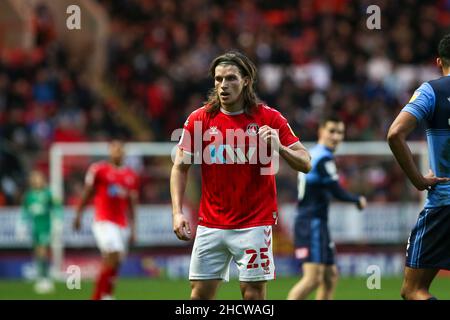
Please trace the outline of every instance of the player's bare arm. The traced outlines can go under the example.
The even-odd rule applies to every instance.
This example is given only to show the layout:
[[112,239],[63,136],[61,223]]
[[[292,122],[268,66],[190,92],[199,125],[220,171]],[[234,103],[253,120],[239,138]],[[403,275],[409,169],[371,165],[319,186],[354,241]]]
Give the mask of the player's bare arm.
[[311,157],[309,153],[303,145],[299,141],[292,146],[288,147],[281,145],[280,148],[280,154],[283,158],[294,170],[306,173],[310,171],[312,167],[311,162]]
[[289,165],[294,170],[306,173],[310,171],[312,167],[311,164],[311,158],[309,153],[303,145],[299,142],[296,143],[289,147],[283,146],[280,141],[277,131],[266,125],[263,125],[259,130],[259,134],[261,139],[274,148],[274,150],[279,150],[279,153],[282,157]]
[[81,199],[81,200],[76,210],[75,219],[74,217],[73,225],[73,229],[76,230],[80,230],[81,226],[81,218],[85,208],[87,204],[93,195],[94,193],[94,187],[91,185],[86,184],[84,187],[83,193]]
[[188,241],[191,237],[191,232],[189,222],[183,213],[182,204],[186,186],[188,173],[191,164],[192,156],[184,152],[178,148],[176,154],[174,164],[171,171],[170,184],[170,188],[172,203],[173,225],[173,231],[180,240]]
[[135,221],[136,209],[138,201],[138,192],[135,190],[131,190],[129,194],[129,215],[130,235],[130,242],[131,244],[135,243],[136,237],[136,225]]
[[414,162],[411,152],[406,142],[407,136],[417,127],[417,121],[415,117],[407,112],[401,112],[394,121],[389,129],[387,139],[390,147],[397,161],[414,186],[419,190],[424,190],[438,183],[450,181],[450,178],[444,178],[436,177],[431,169],[427,175],[422,175]]

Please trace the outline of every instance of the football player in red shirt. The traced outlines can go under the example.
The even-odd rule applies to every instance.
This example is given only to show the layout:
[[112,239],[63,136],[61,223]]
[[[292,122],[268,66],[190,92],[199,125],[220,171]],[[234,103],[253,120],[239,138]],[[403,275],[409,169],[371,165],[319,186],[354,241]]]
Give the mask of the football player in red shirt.
[[123,141],[115,140],[109,144],[110,161],[102,161],[94,163],[88,169],[85,180],[85,185],[82,198],[77,208],[73,226],[75,230],[79,230],[81,226],[81,220],[82,214],[89,200],[94,196],[95,216],[92,228],[97,244],[102,254],[102,268],[97,278],[92,300],[111,299],[114,288],[114,282],[120,267],[121,261],[126,253],[128,241],[133,242],[135,238],[134,212],[138,197],[138,177],[132,169],[123,165],[124,153]]
[[202,179],[202,195],[199,212],[198,226],[192,252],[189,276],[192,288],[191,299],[213,299],[221,280],[228,281],[229,267],[231,260],[235,261],[238,267],[242,298],[247,299],[266,299],[266,281],[276,278],[272,250],[272,226],[276,223],[278,215],[274,166],[279,154],[295,171],[308,172],[311,167],[310,156],[291,129],[286,119],[276,110],[258,101],[253,88],[256,78],[256,66],[244,55],[237,52],[230,52],[216,58],[212,63],[210,69],[215,85],[206,105],[194,111],[187,119],[177,150],[171,174],[171,192],[173,211],[173,229],[179,239],[188,241],[191,236],[190,224],[183,213],[182,202],[186,184],[188,170],[192,162],[201,163]]

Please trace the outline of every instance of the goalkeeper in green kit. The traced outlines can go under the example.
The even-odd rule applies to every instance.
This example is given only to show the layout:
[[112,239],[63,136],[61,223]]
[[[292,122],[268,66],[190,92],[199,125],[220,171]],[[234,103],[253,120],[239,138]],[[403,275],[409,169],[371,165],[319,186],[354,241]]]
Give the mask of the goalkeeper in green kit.
[[50,263],[50,251],[52,223],[57,218],[61,218],[61,206],[53,197],[47,186],[44,175],[38,171],[32,171],[29,179],[30,187],[25,194],[23,200],[23,207],[21,219],[21,224],[28,226],[32,236],[35,262],[38,270],[38,277],[34,288],[37,293],[51,293],[54,289],[54,285],[49,275]]

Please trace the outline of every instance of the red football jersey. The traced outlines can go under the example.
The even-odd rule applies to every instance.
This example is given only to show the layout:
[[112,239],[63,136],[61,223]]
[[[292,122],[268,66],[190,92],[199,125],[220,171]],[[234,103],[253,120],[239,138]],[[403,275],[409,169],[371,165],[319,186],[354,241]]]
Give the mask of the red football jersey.
[[[229,113],[222,109],[214,115],[205,111],[205,107],[195,110],[188,118],[185,124],[182,136],[178,145],[183,151],[194,154],[194,163],[201,163],[202,181],[202,191],[198,224],[208,227],[226,229],[236,229],[275,224],[278,216],[276,188],[274,173],[267,174],[273,162],[267,160],[268,152],[264,153],[267,157],[261,156],[260,150],[264,150],[258,140],[258,129],[265,125],[278,130],[281,144],[288,147],[299,141],[291,129],[287,121],[278,111],[263,104],[259,104],[250,116],[243,112]],[[266,173],[262,174],[265,168]]]
[[138,190],[138,177],[132,169],[124,166],[118,167],[109,162],[102,161],[92,164],[88,169],[85,180],[86,184],[93,186],[95,191],[94,201],[95,211],[95,221],[110,221],[122,226],[127,226],[128,222],[127,216],[127,212],[129,208],[129,192]]

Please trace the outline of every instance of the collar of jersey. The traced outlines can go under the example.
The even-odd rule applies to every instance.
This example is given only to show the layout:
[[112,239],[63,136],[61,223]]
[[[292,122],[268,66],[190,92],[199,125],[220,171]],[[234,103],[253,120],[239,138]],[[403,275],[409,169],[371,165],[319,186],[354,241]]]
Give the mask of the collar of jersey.
[[126,167],[126,166],[123,162],[122,164],[118,166],[114,164],[111,162],[108,163],[113,167],[117,169],[122,169]]
[[334,151],[330,148],[323,144],[318,143],[322,148],[332,153],[334,153]]
[[238,111],[232,112],[227,111],[221,107],[220,110],[223,113],[227,115],[232,115],[230,116],[237,115],[244,113],[244,110],[242,109]]

